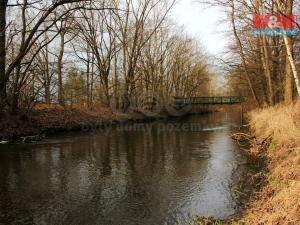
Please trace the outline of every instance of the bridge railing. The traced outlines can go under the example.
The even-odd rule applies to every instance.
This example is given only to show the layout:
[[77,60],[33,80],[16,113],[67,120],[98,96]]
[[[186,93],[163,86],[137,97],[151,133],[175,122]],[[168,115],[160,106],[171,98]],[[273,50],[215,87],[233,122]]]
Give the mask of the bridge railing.
[[233,104],[240,103],[244,101],[244,98],[240,96],[227,96],[225,97],[174,97],[174,100],[175,104]]

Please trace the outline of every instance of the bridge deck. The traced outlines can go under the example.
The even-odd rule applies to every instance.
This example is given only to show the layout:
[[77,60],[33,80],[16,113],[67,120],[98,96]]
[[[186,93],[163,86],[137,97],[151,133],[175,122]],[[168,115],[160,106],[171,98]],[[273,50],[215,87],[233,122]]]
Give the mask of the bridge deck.
[[226,97],[174,97],[174,100],[176,104],[234,104],[241,103],[244,101],[243,97],[239,96],[228,96]]

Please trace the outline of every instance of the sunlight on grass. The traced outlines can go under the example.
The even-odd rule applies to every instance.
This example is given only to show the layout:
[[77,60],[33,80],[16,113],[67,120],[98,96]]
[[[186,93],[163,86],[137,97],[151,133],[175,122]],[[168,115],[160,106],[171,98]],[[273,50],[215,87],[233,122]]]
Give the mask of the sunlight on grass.
[[222,221],[218,219],[209,218],[199,217],[195,216],[197,217],[192,218],[194,219],[188,224],[191,225],[245,225],[245,224],[241,222],[237,222],[232,220],[226,221]]

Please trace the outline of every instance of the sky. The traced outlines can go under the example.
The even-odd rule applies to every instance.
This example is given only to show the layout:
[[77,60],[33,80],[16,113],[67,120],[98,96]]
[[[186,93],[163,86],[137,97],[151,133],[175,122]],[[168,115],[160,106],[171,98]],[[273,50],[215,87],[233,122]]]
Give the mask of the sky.
[[228,24],[226,24],[227,19],[226,15],[222,11],[222,10],[216,7],[209,7],[205,5],[198,3],[194,0],[178,0],[178,2],[175,6],[172,12],[172,16],[175,21],[178,25],[184,25],[188,34],[200,41],[201,44],[208,53],[213,56],[218,56],[225,50],[227,41],[223,31],[229,30]]

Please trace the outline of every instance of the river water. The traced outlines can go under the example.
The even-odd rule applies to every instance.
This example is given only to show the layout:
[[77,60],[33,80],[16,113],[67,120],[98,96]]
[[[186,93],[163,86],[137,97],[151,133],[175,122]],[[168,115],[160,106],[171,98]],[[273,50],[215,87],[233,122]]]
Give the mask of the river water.
[[237,167],[244,159],[236,144],[231,140],[230,135],[240,125],[240,114],[236,113],[216,113],[200,116],[192,116],[184,119],[135,125],[126,125],[92,133],[70,133],[51,137],[41,143],[33,144],[4,145],[0,146],[0,225],[16,224],[56,225],[164,225],[187,224],[194,215],[207,216],[213,216],[219,218],[225,218],[235,213],[236,205],[230,189],[232,175]]

